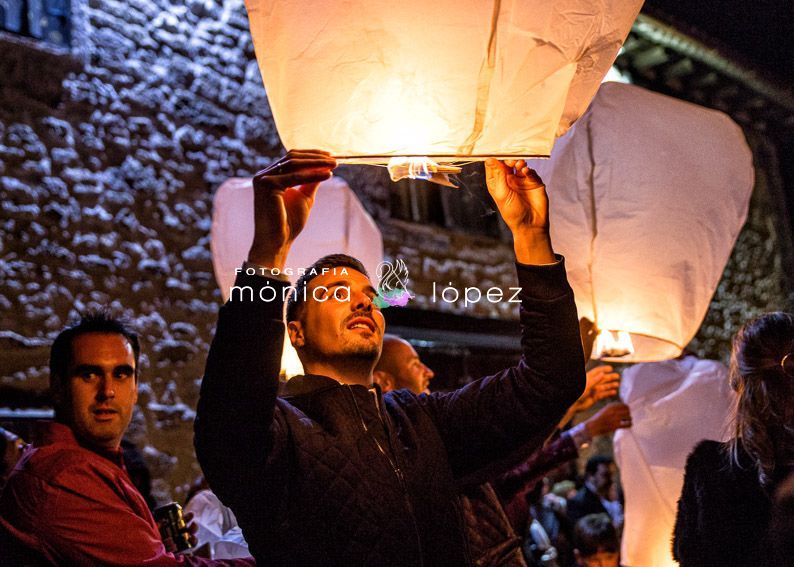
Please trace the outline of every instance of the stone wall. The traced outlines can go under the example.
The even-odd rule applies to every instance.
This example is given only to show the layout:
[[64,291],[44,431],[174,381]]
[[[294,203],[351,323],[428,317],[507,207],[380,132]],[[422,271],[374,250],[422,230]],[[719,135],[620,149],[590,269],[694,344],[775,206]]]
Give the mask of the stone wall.
[[[199,385],[220,299],[213,277],[208,243],[212,190],[229,176],[249,176],[281,153],[254,56],[242,0],[75,0],[75,48],[69,53],[38,47],[27,41],[0,36],[0,257],[0,406],[40,404],[47,385],[48,342],[79,310],[110,305],[137,319],[145,350],[140,389],[140,409],[131,432],[152,467],[158,500],[183,499],[185,487],[199,472],[192,449],[192,423]],[[387,256],[407,259],[421,307],[436,309],[428,297],[430,281],[485,287],[513,285],[512,255],[509,244],[435,227],[422,227],[389,219],[388,179],[383,169],[346,167],[341,172],[383,228]],[[751,215],[751,228],[744,231],[697,346],[705,353],[722,355],[729,335],[745,313],[786,303],[778,251],[781,236],[772,226],[763,203]],[[461,314],[496,317],[511,316],[487,305]]]
[[153,0],[75,0],[77,40],[71,54],[35,47],[32,43],[3,36],[0,66],[0,326],[0,386],[24,404],[24,391],[38,393],[46,388],[47,343],[78,310],[110,305],[135,317],[143,337],[145,353],[140,392],[140,409],[132,432],[153,468],[159,499],[180,498],[181,488],[199,473],[192,450],[192,423],[202,371],[219,303],[208,247],[212,190],[229,176],[249,176],[281,152],[256,64],[242,0]]

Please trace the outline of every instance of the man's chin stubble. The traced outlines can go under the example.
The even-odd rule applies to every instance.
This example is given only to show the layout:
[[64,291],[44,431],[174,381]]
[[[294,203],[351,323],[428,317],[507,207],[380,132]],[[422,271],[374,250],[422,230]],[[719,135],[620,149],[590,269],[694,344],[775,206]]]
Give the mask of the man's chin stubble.
[[364,345],[349,345],[344,351],[343,355],[362,360],[367,360],[376,361],[379,356],[379,352],[378,345],[368,344]]

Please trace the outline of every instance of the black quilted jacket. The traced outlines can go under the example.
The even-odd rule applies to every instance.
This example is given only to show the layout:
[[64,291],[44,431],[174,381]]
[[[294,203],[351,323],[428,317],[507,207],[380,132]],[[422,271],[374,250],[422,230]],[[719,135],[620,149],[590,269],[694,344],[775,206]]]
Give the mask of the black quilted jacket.
[[[550,266],[518,266],[524,357],[516,366],[452,392],[417,396],[404,389],[381,396],[379,389],[344,385],[324,376],[301,376],[289,380],[285,397],[276,397],[283,337],[282,304],[273,302],[230,302],[222,306],[202,385],[195,428],[196,453],[212,489],[235,513],[254,556],[261,565],[357,566],[471,565],[456,497],[459,485],[479,482],[515,464],[539,446],[584,387],[584,367],[575,306],[562,261]],[[236,284],[258,289],[267,284],[281,289],[284,283],[257,276],[240,276]]]

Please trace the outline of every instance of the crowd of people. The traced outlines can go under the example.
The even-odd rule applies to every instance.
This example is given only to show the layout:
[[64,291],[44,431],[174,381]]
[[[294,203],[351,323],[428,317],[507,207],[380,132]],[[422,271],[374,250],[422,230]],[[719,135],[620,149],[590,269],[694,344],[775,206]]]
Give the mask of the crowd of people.
[[[55,418],[31,446],[5,432],[0,503],[0,565],[348,565],[618,566],[624,517],[614,462],[604,454],[590,457],[579,477],[575,461],[595,437],[633,426],[630,408],[615,399],[620,376],[605,364],[585,371],[586,351],[562,256],[555,255],[549,234],[548,202],[543,183],[522,160],[485,162],[487,187],[513,237],[520,296],[522,357],[515,365],[450,392],[431,391],[434,374],[407,340],[385,333],[384,317],[374,302],[378,293],[362,263],[347,255],[326,256],[305,270],[289,295],[283,273],[288,251],[306,223],[319,182],[328,178],[337,163],[324,151],[292,151],[254,177],[255,241],[235,285],[255,290],[250,300],[232,298],[221,308],[202,383],[195,424],[195,451],[204,474],[185,506],[184,534],[194,545],[182,553],[152,514],[153,501],[146,498],[146,474],[128,474],[135,467],[121,444],[137,400],[141,346],[131,325],[104,312],[89,314],[57,335],[50,352],[50,382]],[[703,440],[689,458],[672,546],[683,566],[740,565],[786,565],[791,559],[794,478],[794,316],[776,312],[750,322],[736,337],[730,377],[738,398],[734,437],[726,444]],[[282,384],[278,379],[285,328],[306,372]]]

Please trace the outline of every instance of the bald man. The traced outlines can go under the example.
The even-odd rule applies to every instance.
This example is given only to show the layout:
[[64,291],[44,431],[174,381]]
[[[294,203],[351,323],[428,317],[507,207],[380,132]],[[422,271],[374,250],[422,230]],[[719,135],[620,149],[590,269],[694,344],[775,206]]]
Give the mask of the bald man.
[[384,393],[394,390],[407,389],[416,394],[429,393],[428,387],[430,381],[434,376],[434,372],[420,360],[419,356],[409,342],[393,334],[384,334],[382,352],[373,374],[374,381],[379,384]]

